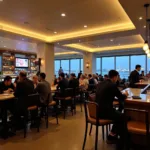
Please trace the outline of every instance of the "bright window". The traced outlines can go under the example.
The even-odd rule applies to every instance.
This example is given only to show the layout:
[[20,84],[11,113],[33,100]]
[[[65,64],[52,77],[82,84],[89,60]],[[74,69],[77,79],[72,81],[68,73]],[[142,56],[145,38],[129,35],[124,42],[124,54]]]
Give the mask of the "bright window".
[[70,73],[75,73],[77,75],[80,71],[80,59],[71,59],[70,62],[70,70],[71,68]]
[[65,73],[69,74],[69,60],[61,60],[61,66],[64,72]]
[[121,78],[125,78],[128,79],[129,75],[129,56],[119,56],[121,57],[116,57],[116,69],[119,73]]
[[96,58],[96,73],[101,74],[101,58]]
[[55,75],[58,75],[58,72],[60,68],[60,60],[55,60]]
[[108,74],[109,71],[113,69],[114,69],[114,57],[103,57],[102,60],[102,75]]

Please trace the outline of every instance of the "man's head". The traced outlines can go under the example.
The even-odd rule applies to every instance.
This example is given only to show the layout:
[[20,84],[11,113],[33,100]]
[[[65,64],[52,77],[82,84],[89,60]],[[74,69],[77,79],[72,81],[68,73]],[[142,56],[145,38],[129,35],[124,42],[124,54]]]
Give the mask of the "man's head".
[[109,77],[106,73],[104,76],[104,80],[107,80]]
[[76,78],[76,76],[73,72],[72,74],[71,72],[70,77],[72,79]]
[[22,71],[19,73],[19,81],[23,81],[27,76],[26,72]]
[[59,76],[61,80],[65,78],[65,74],[63,73],[62,72]]
[[115,70],[110,70],[109,73],[109,75],[108,75],[111,81],[115,83],[117,82],[119,73]]
[[12,81],[12,77],[8,76],[7,75],[4,79],[4,83],[6,87],[7,86],[11,85]]
[[141,65],[136,65],[135,69],[138,71],[142,70],[141,69]]
[[41,81],[45,80],[46,76],[46,74],[44,73],[40,73],[39,78],[40,82]]
[[93,77],[92,76],[90,73],[88,76],[89,79]]
[[38,76],[36,75],[35,74],[32,78],[33,83],[36,84],[38,83]]

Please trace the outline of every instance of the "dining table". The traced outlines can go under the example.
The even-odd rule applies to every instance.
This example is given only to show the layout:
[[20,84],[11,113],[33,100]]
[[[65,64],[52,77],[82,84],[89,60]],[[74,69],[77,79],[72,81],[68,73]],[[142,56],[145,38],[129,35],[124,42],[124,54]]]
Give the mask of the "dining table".
[[8,115],[7,111],[8,107],[7,108],[8,104],[9,103],[14,100],[15,97],[13,93],[3,93],[5,94],[0,94],[0,106],[2,117],[2,123],[3,129],[3,133],[2,137],[5,138],[9,137],[8,136],[8,122],[7,121]]

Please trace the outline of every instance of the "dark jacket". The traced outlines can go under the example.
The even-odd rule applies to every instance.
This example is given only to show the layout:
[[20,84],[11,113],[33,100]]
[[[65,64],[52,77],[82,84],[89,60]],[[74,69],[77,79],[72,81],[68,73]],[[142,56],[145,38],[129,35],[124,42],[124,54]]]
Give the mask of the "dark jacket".
[[135,83],[139,82],[140,78],[140,77],[139,73],[135,70],[131,72],[129,78],[130,85],[129,86],[133,88],[137,87],[136,86]]
[[57,89],[60,89],[60,93],[63,95],[65,93],[65,89],[68,88],[69,84],[68,80],[64,78],[65,79],[60,80],[58,84]]
[[[39,83],[38,84],[35,90],[35,91],[39,93],[40,97],[40,102],[44,104],[46,104],[46,102],[51,102],[52,98],[51,100],[51,93],[50,83],[45,80],[46,81],[43,81]],[[50,96],[48,101],[48,93],[49,95],[50,93],[49,97]]]
[[73,88],[74,89],[78,87],[79,87],[79,80],[75,78],[73,80],[72,78],[69,82],[69,88]]
[[98,84],[98,85],[96,93],[96,101],[99,105],[99,114],[104,115],[106,113],[113,111],[113,102],[115,99],[115,97],[117,97],[119,101],[124,101],[126,98],[126,96],[121,93],[117,87],[116,83],[115,85],[111,80],[106,80]]
[[92,78],[90,79],[89,80],[89,85],[94,85],[95,83],[94,79]]
[[12,83],[8,86],[5,85],[4,82],[5,81],[1,82],[0,83],[0,93],[2,93],[10,88],[14,90],[14,85]]

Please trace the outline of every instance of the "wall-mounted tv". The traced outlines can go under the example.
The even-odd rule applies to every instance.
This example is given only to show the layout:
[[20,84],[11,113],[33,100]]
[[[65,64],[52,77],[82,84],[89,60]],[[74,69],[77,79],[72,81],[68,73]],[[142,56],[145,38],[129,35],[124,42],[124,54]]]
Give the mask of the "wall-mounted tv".
[[16,67],[25,68],[26,67],[27,69],[29,62],[30,61],[26,58],[16,58],[16,62],[15,60],[16,64]]

